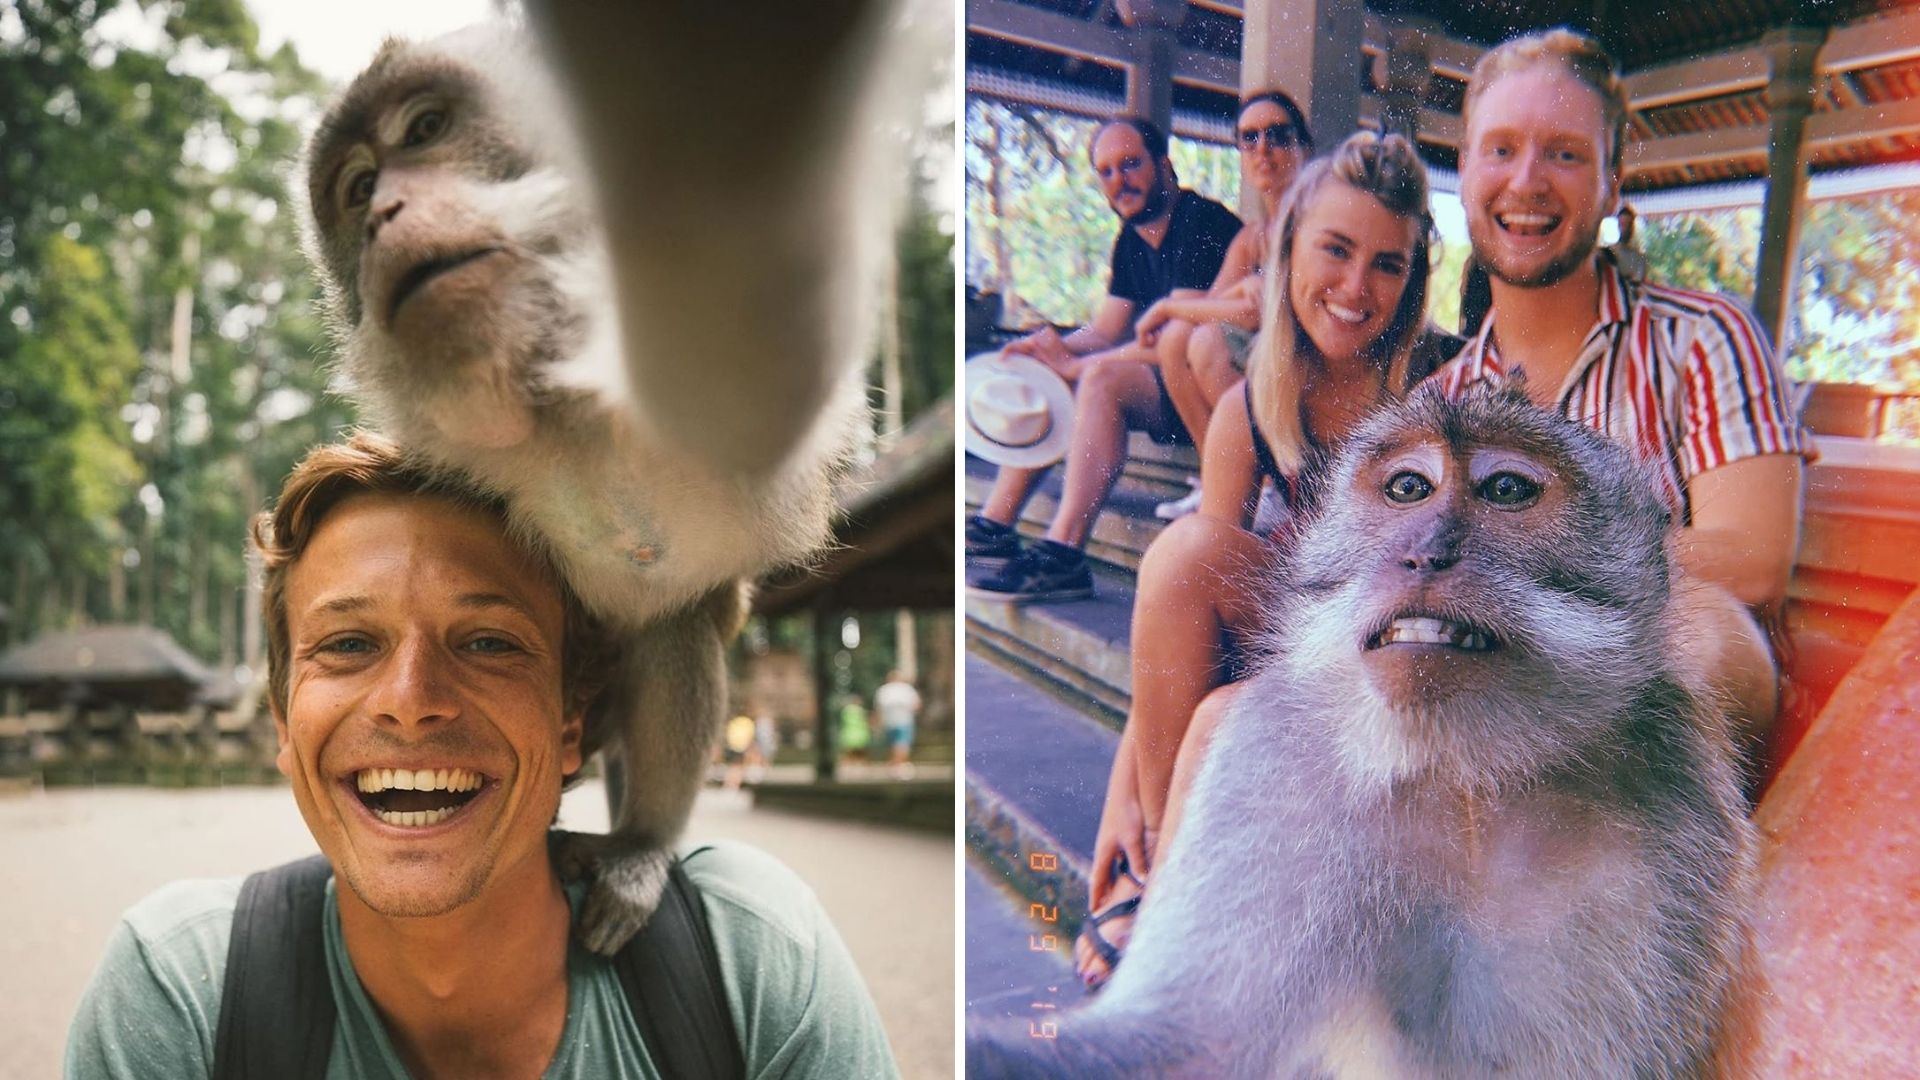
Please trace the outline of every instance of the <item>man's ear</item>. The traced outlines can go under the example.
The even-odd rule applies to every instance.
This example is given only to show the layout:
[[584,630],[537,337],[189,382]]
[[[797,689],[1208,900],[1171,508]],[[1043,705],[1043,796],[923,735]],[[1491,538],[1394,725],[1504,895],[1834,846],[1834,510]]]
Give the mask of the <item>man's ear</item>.
[[290,779],[294,777],[294,759],[290,734],[282,702],[269,689],[269,703],[278,742],[278,747],[275,758],[276,769],[284,776]]
[[584,737],[584,724],[585,706],[571,707],[562,722],[560,763],[562,776],[572,776],[582,768],[584,760],[582,749]]

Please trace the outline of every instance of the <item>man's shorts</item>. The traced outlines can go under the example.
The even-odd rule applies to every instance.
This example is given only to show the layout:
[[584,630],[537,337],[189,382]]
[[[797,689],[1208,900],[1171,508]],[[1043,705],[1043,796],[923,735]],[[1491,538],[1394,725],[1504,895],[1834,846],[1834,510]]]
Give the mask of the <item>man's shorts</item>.
[[903,747],[910,747],[913,739],[914,730],[912,726],[890,726],[885,729],[885,740],[889,749]]
[[1195,438],[1188,433],[1170,395],[1167,390],[1163,373],[1159,366],[1151,364],[1150,369],[1158,391],[1160,418],[1146,432],[1154,442],[1168,446],[1197,446]]

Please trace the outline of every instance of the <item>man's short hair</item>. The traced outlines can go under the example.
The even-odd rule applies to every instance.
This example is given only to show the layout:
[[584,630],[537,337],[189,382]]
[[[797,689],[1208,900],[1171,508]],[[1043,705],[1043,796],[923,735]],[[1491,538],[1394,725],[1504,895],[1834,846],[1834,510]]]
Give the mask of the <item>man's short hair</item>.
[[[251,528],[252,541],[263,565],[263,613],[267,643],[268,692],[277,716],[286,717],[290,679],[290,641],[286,594],[289,569],[303,554],[322,521],[343,499],[364,494],[427,496],[441,498],[492,516],[512,542],[520,541],[508,527],[504,501],[455,476],[427,468],[407,459],[394,443],[362,431],[342,442],[312,449],[290,473],[272,510],[256,515]],[[519,544],[554,581],[563,603],[562,692],[569,710],[580,709],[592,720],[593,710],[588,708],[604,690],[615,643],[605,628],[586,609],[544,552]],[[589,730],[585,744],[596,747],[600,740]]]
[[1090,160],[1094,145],[1104,131],[1113,126],[1127,126],[1138,134],[1149,157],[1156,163],[1169,156],[1169,144],[1167,134],[1150,120],[1136,115],[1124,114],[1110,118],[1095,129],[1088,143],[1088,152]]
[[1526,34],[1505,41],[1482,56],[1469,78],[1462,109],[1463,119],[1469,122],[1474,104],[1487,88],[1504,76],[1554,61],[1575,79],[1596,92],[1602,104],[1604,126],[1609,139],[1608,160],[1610,171],[1617,176],[1622,165],[1629,98],[1613,58],[1595,38],[1564,27]]

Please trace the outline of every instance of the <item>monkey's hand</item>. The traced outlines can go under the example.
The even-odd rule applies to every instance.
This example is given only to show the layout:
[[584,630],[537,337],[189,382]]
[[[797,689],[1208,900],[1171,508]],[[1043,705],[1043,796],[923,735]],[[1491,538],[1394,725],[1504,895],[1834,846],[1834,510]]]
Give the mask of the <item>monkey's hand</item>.
[[646,838],[617,834],[570,834],[561,841],[556,853],[562,878],[588,877],[591,881],[580,919],[580,938],[594,953],[610,956],[618,952],[645,924],[658,905],[675,855],[670,847],[660,846]]

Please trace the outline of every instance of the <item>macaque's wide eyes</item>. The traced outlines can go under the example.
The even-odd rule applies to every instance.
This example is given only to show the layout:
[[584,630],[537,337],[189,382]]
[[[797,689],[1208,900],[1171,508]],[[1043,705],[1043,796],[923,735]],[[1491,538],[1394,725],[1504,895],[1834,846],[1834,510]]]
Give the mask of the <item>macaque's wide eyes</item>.
[[1410,471],[1396,472],[1387,482],[1385,492],[1388,498],[1396,503],[1409,504],[1423,500],[1434,491],[1432,483],[1419,473]]
[[1478,485],[1477,494],[1485,501],[1504,508],[1516,508],[1529,504],[1537,498],[1540,489],[1536,482],[1522,475],[1512,472],[1498,472],[1488,477]]
[[377,172],[369,169],[355,173],[347,182],[345,200],[348,208],[356,208],[368,204],[374,192],[377,181]]
[[425,110],[411,121],[403,137],[403,145],[410,148],[423,145],[438,137],[446,129],[447,117],[445,110]]

